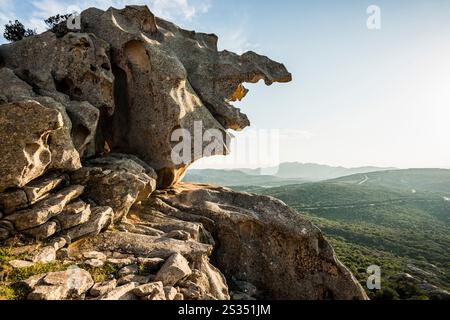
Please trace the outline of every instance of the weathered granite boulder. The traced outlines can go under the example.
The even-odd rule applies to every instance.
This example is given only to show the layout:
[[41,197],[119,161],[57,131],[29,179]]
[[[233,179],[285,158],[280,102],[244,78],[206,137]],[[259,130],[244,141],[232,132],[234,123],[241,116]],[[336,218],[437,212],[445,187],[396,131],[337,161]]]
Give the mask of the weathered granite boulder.
[[79,185],[75,185],[66,188],[33,206],[29,209],[7,216],[5,219],[13,223],[17,231],[21,231],[37,227],[45,223],[62,212],[68,203],[79,196],[83,193],[84,187]]
[[147,199],[156,188],[156,175],[153,169],[145,163],[134,156],[117,154],[111,154],[101,158],[97,158],[86,162],[85,167],[72,175],[72,183],[80,183],[86,186],[86,190],[85,195],[96,202],[99,205],[111,207],[114,211],[115,215],[115,221],[117,222],[125,219],[131,207],[135,202]]
[[150,283],[142,285],[134,289],[133,292],[136,295],[140,297],[147,297],[151,295],[158,295],[162,293],[165,297],[163,282],[153,282],[155,283]]
[[35,180],[23,187],[23,191],[25,192],[29,205],[33,205],[41,200],[42,200],[48,196],[50,192],[59,187],[68,180],[68,176],[64,174],[56,173],[50,173]]
[[167,286],[163,288],[166,300],[175,300],[176,295],[177,297],[178,291],[173,287]]
[[42,97],[38,96],[33,99],[47,107],[57,110],[61,115],[63,119],[63,125],[60,130],[49,135],[50,148],[52,160],[47,170],[56,170],[73,171],[81,168],[81,162],[79,154],[73,143],[71,134],[72,132],[72,124],[64,105],[49,97]]
[[3,212],[3,216],[7,214],[13,213],[14,211],[27,208],[29,205],[27,195],[24,190],[18,189],[11,191],[0,193],[0,208]]
[[[104,134],[109,146],[114,151],[138,155],[158,172],[158,183],[160,187],[167,187],[180,180],[188,165],[204,155],[192,146],[192,154],[181,163],[174,162],[172,155],[172,148],[178,141],[171,141],[172,134],[177,129],[186,129],[192,138],[196,130],[200,137],[201,150],[212,143],[201,138],[207,129],[215,129],[221,136],[222,144],[209,155],[227,154],[228,150],[226,143],[229,139],[226,129],[242,130],[250,124],[247,117],[227,102],[244,98],[246,90],[240,85],[244,82],[256,82],[263,78],[267,84],[291,81],[291,76],[283,65],[274,62],[267,58],[250,52],[240,56],[225,51],[220,53],[217,48],[217,37],[213,35],[186,31],[169,22],[155,17],[146,6],[128,6],[124,9],[119,10],[112,8],[106,11],[91,8],[82,13],[82,32],[92,33],[107,42],[111,48],[111,59],[112,71],[115,77],[114,83],[116,111],[108,121]],[[201,123],[201,127],[196,127],[196,123]]]
[[[30,85],[18,77],[11,69],[5,68],[0,68],[0,96],[6,97],[3,103],[10,102],[18,102],[31,99],[39,102],[45,106],[56,109],[62,114],[64,123],[62,130],[64,132],[52,135],[53,144],[59,144],[61,147],[68,146],[66,153],[73,149],[72,142],[68,137],[72,136],[73,143],[80,155],[89,156],[95,155],[95,135],[100,115],[100,111],[89,103],[85,101],[70,101],[68,97],[63,94],[58,92],[52,93],[49,90],[48,96],[42,96],[35,93]],[[59,167],[63,169],[71,169],[67,167],[71,165],[76,169],[80,168],[79,161],[76,157],[72,159],[68,158],[64,159],[64,153],[60,150],[60,155],[55,154],[53,158],[59,157],[66,161],[60,162]],[[58,164],[58,159],[54,159],[53,163]],[[49,96],[55,97],[53,100]],[[58,165],[54,166],[58,169]],[[36,84],[30,83],[34,86]]]
[[[2,100],[15,101],[24,97],[31,97],[45,105],[59,110],[63,117],[65,135],[55,135],[52,139],[57,146],[67,145],[69,131],[76,149],[82,157],[90,157],[105,151],[122,152],[139,156],[158,172],[158,185],[163,188],[178,182],[191,163],[205,156],[227,154],[231,137],[225,129],[242,130],[250,124],[248,118],[229,103],[243,98],[248,93],[241,83],[263,80],[269,85],[275,82],[287,82],[291,80],[291,75],[284,66],[254,52],[237,55],[227,51],[218,52],[216,36],[184,30],[169,22],[155,17],[146,6],[129,6],[121,10],[111,8],[107,11],[91,8],[81,13],[82,29],[80,33],[68,33],[60,37],[49,31],[42,34],[0,47],[0,57],[4,67],[0,79],[4,79],[5,89],[0,89]],[[61,168],[63,161],[70,161],[67,154],[57,153],[62,159],[56,159],[54,168]],[[174,147],[182,141],[187,143],[187,148],[173,155]]]
[[48,263],[53,262],[56,258],[56,249],[52,246],[46,246],[38,249],[31,254],[30,259],[32,261],[35,263]]
[[100,300],[112,300],[116,301],[129,300],[138,300],[138,298],[133,292],[133,290],[139,285],[136,283],[130,283],[125,285],[119,286],[117,287],[100,298]]
[[35,265],[33,262],[21,260],[12,260],[11,262],[10,260],[8,264],[15,269],[20,269],[27,268],[31,267]]
[[227,276],[252,283],[260,289],[264,298],[283,299],[342,299],[346,300],[359,299],[367,299],[367,295],[352,274],[336,258],[333,250],[320,231],[301,215],[275,198],[235,192],[225,188],[202,185],[188,185],[182,184],[176,188],[165,191],[161,191],[153,196],[157,198],[142,204],[151,207],[171,216],[190,221],[202,222],[219,244],[215,249],[214,256],[217,267]]
[[75,266],[68,269],[68,270],[61,272],[48,273],[38,280],[33,287],[33,291],[28,296],[28,300],[53,300],[76,299],[80,299],[94,284],[90,273]]
[[30,99],[30,97],[34,97],[35,95],[31,86],[24,81],[19,78],[15,74],[11,69],[5,68],[0,68],[0,94],[3,98],[3,101],[0,101],[0,105],[2,103],[12,102]]
[[88,102],[70,101],[65,105],[67,113],[72,123],[72,129],[71,134],[74,145],[81,157],[91,157],[96,155],[95,137],[97,132],[97,128],[100,117],[100,111]]
[[169,258],[162,267],[156,276],[155,281],[161,281],[164,285],[168,286],[168,285],[172,286],[176,284],[181,280],[186,277],[192,274],[192,271],[187,260],[180,254],[176,253]]
[[114,280],[110,280],[99,283],[97,283],[91,288],[90,293],[93,297],[97,297],[106,295],[107,294],[116,288],[117,284],[117,279],[112,279]]
[[[208,245],[191,240],[187,241],[182,241],[161,237],[156,237],[130,233],[114,231],[108,231],[90,239],[89,241],[81,242],[77,250],[89,251],[93,250],[118,252],[139,257],[169,259],[174,253],[178,253],[191,260],[203,255],[209,256],[212,252],[212,247]],[[125,264],[130,261],[126,259]],[[119,264],[121,261],[117,261]]]
[[180,290],[185,298],[191,300],[230,300],[228,285],[224,276],[218,269],[208,262],[207,256],[204,256],[192,262],[192,267],[193,269],[191,275],[179,283],[181,290]]
[[22,187],[31,181],[40,176],[46,171],[48,167],[55,167],[62,163],[53,162],[59,153],[62,157],[58,160],[71,158],[79,168],[79,156],[73,146],[67,146],[60,148],[62,146],[53,144],[52,135],[56,136],[63,133],[62,129],[64,124],[62,114],[53,108],[44,105],[32,100],[25,100],[23,101],[4,104],[0,105],[0,140],[2,152],[0,154],[0,193],[9,188]]
[[91,216],[91,206],[83,201],[80,200],[73,202],[65,207],[61,213],[54,218],[60,225],[61,229],[66,230],[77,226],[85,223],[89,221]]
[[95,236],[108,229],[108,227],[112,225],[114,217],[114,211],[109,207],[94,207],[91,211],[90,219],[85,223],[74,227],[64,232],[67,237],[73,241],[75,241],[87,237]]
[[31,229],[25,230],[22,233],[38,241],[42,241],[54,235],[61,230],[57,222],[55,221],[49,221],[39,226],[35,227]]
[[[15,75],[12,70],[5,68],[0,68],[0,93],[6,97],[6,101],[1,106],[0,120],[1,124],[0,133],[2,141],[2,150],[9,150],[0,155],[2,174],[3,179],[17,180],[15,183],[0,182],[0,190],[13,187],[21,187],[41,175],[47,170],[57,169],[69,171],[79,169],[81,166],[79,154],[73,144],[71,136],[72,126],[64,105],[49,97],[39,96],[33,91],[32,87]],[[48,109],[53,109],[53,113],[49,113]]]
[[50,97],[62,104],[67,103],[69,99],[79,101],[86,101],[99,109],[111,114],[114,112],[114,104],[112,92],[113,88],[113,77],[108,57],[109,45],[92,34],[70,33],[60,38],[53,33],[49,31],[42,34],[9,44],[0,46],[0,56],[5,67],[13,70],[16,75],[27,83],[33,86],[34,91],[41,96]]

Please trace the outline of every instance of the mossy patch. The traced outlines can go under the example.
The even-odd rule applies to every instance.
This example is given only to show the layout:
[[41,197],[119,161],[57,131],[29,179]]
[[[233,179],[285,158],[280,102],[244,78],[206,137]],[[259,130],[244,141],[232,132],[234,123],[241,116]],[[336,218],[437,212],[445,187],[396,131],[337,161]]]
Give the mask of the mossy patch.
[[30,267],[17,269],[13,269],[9,264],[10,261],[24,259],[25,254],[16,255],[12,254],[12,250],[8,248],[0,248],[0,300],[24,300],[30,291],[29,287],[20,282],[36,275],[66,270],[69,265],[66,265],[57,261],[45,264],[36,264]]
[[118,273],[120,269],[120,268],[112,264],[106,263],[103,267],[97,268],[86,266],[82,267],[90,273],[95,283],[102,282],[109,280],[113,277],[118,279]]
[[66,265],[60,262],[51,262],[53,263],[41,264],[37,264],[33,266],[25,268],[15,269],[8,274],[7,280],[11,282],[16,282],[26,280],[32,276],[46,273],[53,272],[65,271],[70,265]]

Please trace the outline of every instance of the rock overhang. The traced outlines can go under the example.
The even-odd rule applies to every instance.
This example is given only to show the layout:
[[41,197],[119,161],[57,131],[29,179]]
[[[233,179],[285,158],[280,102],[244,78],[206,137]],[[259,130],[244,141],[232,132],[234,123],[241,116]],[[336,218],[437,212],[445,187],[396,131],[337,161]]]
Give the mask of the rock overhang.
[[[194,139],[195,124],[201,122],[203,132],[214,130],[221,133],[222,148],[213,149],[211,156],[229,154],[230,130],[240,131],[251,125],[248,117],[232,104],[243,99],[249,93],[243,84],[263,81],[268,85],[289,82],[293,77],[282,64],[251,51],[240,55],[227,51],[218,51],[218,39],[216,35],[185,30],[170,22],[154,16],[147,6],[127,6],[123,9],[110,8],[105,11],[94,8],[85,9],[81,14],[81,30],[60,36],[49,31],[42,34],[0,47],[0,57],[4,66],[14,71],[16,75],[30,85],[38,95],[47,96],[67,106],[70,101],[87,102],[100,110],[97,130],[93,144],[96,148],[87,155],[100,154],[109,151],[137,155],[155,169],[161,178],[158,182],[159,187],[164,188],[177,183],[191,164],[205,155],[193,155],[181,163],[175,163],[172,156],[174,131],[178,129],[186,130]],[[203,141],[202,148],[208,147],[208,141]]]
[[[129,6],[122,10],[111,8],[104,12],[97,9],[89,9],[81,14],[83,25],[82,32],[91,32],[111,45],[111,63],[117,79],[122,77],[123,83],[121,87],[116,85],[116,95],[126,96],[127,101],[117,114],[122,119],[121,111],[130,114],[129,118],[132,123],[148,118],[147,128],[139,128],[137,132],[125,132],[112,121],[112,130],[108,143],[115,151],[136,153],[156,169],[164,181],[158,181],[161,187],[170,186],[179,180],[189,165],[199,158],[194,156],[182,164],[176,164],[168,157],[172,142],[161,146],[161,141],[169,140],[174,130],[182,128],[193,134],[195,121],[202,121],[203,130],[215,129],[223,133],[224,148],[211,155],[228,155],[228,146],[226,142],[230,137],[227,130],[241,131],[250,125],[248,117],[232,105],[233,101],[242,100],[248,92],[243,83],[255,83],[262,80],[268,85],[277,82],[285,83],[291,80],[292,76],[283,65],[251,51],[240,55],[227,51],[218,51],[218,39],[216,35],[185,30],[170,22],[154,16],[146,6]],[[156,159],[156,152],[167,155]],[[146,142],[141,141],[144,136]]]

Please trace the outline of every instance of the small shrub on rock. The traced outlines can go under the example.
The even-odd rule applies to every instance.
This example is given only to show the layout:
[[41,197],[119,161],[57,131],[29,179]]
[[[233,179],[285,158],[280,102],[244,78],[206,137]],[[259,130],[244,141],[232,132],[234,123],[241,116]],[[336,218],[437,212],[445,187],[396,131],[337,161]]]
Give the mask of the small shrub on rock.
[[57,15],[49,17],[48,19],[44,20],[44,21],[49,29],[50,30],[58,36],[56,37],[62,37],[67,34],[70,31],[67,27],[67,21],[71,15],[67,14],[63,15],[57,14]]
[[35,30],[30,29],[26,29],[24,25],[20,22],[20,21],[16,20],[14,22],[10,21],[9,22],[9,23],[5,25],[5,30],[3,35],[5,39],[11,42],[19,41],[27,37],[33,36],[37,34]]

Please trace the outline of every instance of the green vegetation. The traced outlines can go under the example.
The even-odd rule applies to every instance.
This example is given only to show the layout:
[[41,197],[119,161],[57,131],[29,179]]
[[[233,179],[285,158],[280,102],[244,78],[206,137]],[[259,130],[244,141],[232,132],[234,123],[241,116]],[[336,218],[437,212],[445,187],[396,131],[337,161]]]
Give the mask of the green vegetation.
[[16,20],[13,22],[14,21],[9,21],[9,23],[5,25],[5,29],[3,35],[5,39],[12,42],[19,41],[27,37],[29,37],[37,34],[35,30],[27,29],[25,27],[20,21]]
[[186,182],[211,184],[223,186],[248,186],[253,185],[270,187],[301,183],[304,181],[300,179],[286,179],[268,175],[257,175],[249,174],[239,170],[190,170],[186,175],[183,181]]
[[67,21],[70,17],[72,15],[66,14],[62,15],[58,14],[57,15],[49,17],[48,19],[44,20],[44,21],[48,28],[50,30],[58,36],[56,37],[62,37],[67,34],[70,31],[67,27]]
[[[36,264],[30,267],[18,269],[13,269],[9,264],[10,261],[15,260],[21,260],[25,258],[26,254],[14,254],[12,249],[6,248],[0,248],[0,300],[25,300],[27,296],[30,292],[30,288],[21,281],[23,281],[33,276],[53,272],[65,271],[74,263],[65,264],[60,261],[44,264]],[[96,268],[85,265],[82,268],[90,273],[95,283],[111,279],[111,277],[118,278],[119,267],[111,264],[106,264],[100,268]]]
[[383,290],[378,292],[368,292],[373,299],[428,299],[432,298],[417,286],[392,279],[395,274],[407,273],[447,291],[450,287],[450,170],[417,170],[389,171],[355,175],[324,182],[282,186],[273,188],[237,187],[235,189],[277,197],[306,216],[322,230],[333,246],[340,260],[349,267],[364,287],[367,277],[366,270],[369,265],[378,265],[382,268]]
[[20,282],[27,279],[32,276],[50,272],[55,272],[65,270],[69,267],[60,262],[56,262],[45,264],[36,264],[30,267],[18,269],[14,269],[7,263],[10,261],[23,259],[25,254],[14,255],[11,249],[7,248],[0,248],[0,300],[24,300],[30,291],[27,285]]
[[450,170],[444,169],[409,169],[407,170],[396,170],[380,172],[375,172],[363,174],[358,174],[339,178],[333,181],[348,184],[357,184],[362,183],[376,186],[385,187],[391,189],[397,189],[409,191],[427,191],[446,194],[450,194]]
[[90,273],[95,283],[102,282],[109,280],[112,278],[118,278],[118,271],[121,269],[116,266],[111,264],[107,263],[103,266],[98,268],[92,267],[85,265],[83,265],[83,269],[84,269]]
[[[14,21],[9,21],[9,23],[4,26],[5,30],[4,31],[3,37],[10,42],[14,42],[22,40],[25,38],[37,35],[37,30],[27,29],[20,21],[16,20]],[[62,15],[58,14],[45,19],[44,21],[48,28],[59,37],[62,37],[69,32],[66,22],[72,16],[68,14],[64,14]]]

